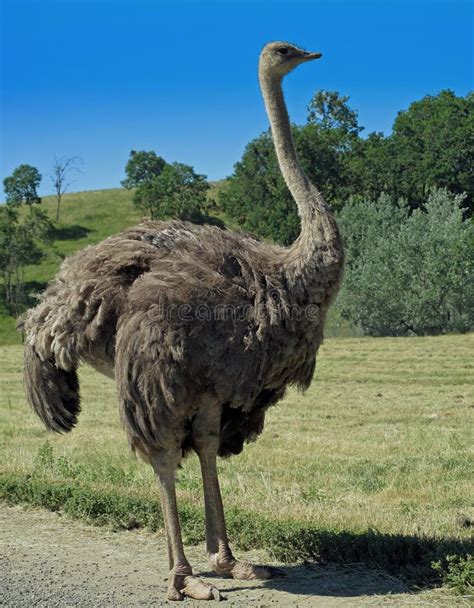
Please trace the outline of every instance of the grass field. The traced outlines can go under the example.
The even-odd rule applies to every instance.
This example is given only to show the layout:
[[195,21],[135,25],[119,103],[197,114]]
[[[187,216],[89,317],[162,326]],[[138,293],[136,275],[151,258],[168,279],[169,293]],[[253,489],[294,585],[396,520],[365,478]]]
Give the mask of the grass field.
[[[371,560],[388,567],[406,567],[425,576],[427,563],[452,553],[465,553],[470,545],[473,497],[473,423],[474,402],[472,354],[474,339],[472,335],[426,338],[374,339],[329,339],[322,347],[315,380],[305,396],[291,390],[285,400],[268,412],[264,434],[238,457],[220,462],[220,477],[232,538],[244,548],[256,545],[266,546],[282,559],[313,557],[349,561]],[[24,402],[21,378],[21,346],[4,346],[0,348],[2,367],[0,379],[0,468],[4,494],[12,500],[28,500],[55,508],[66,506],[74,515],[131,527],[141,525],[160,526],[158,496],[150,467],[135,459],[129,451],[119,420],[113,383],[88,368],[81,369],[82,411],[78,427],[68,436],[49,435]],[[196,457],[188,458],[179,472],[179,495],[187,540],[202,539],[202,490]]]

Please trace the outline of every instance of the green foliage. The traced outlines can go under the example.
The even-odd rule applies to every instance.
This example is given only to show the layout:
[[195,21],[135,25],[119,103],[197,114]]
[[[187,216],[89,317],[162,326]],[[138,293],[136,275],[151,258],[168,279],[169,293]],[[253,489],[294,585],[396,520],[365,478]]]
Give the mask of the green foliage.
[[19,206],[23,203],[27,205],[32,209],[32,205],[41,203],[41,199],[37,193],[37,189],[41,181],[42,177],[37,169],[27,164],[22,164],[15,169],[11,176],[5,178],[3,182],[7,202],[13,205]]
[[448,555],[444,560],[440,560],[432,564],[433,570],[439,574],[442,580],[443,584],[451,588],[456,594],[463,595],[472,595],[474,591],[474,556],[470,554],[464,557],[459,555]]
[[[269,131],[262,134],[247,145],[242,158],[234,167],[234,174],[229,180],[228,188],[220,194],[220,203],[226,215],[241,226],[257,235],[287,245],[293,242],[298,235],[300,228],[296,207],[281,174]],[[358,125],[357,113],[347,105],[349,98],[340,96],[337,92],[317,91],[308,105],[308,121],[305,126],[292,126],[293,137],[300,162],[307,175],[324,193],[326,200],[336,209],[341,207],[352,192],[351,167],[346,158],[358,140],[358,135],[362,128]]]
[[387,195],[383,195],[374,203],[353,198],[338,216],[344,240],[347,260],[344,284],[336,304],[344,318],[349,319],[370,335],[388,335],[433,334],[452,331],[468,331],[474,324],[474,260],[473,251],[474,223],[463,220],[461,208],[463,197],[451,195],[446,190],[433,190],[423,208],[410,213],[408,206],[396,206]]
[[294,202],[281,175],[272,141],[270,134],[266,132],[248,144],[241,161],[236,163],[234,175],[230,178],[226,189],[220,193],[219,200],[224,212],[241,227],[262,237],[271,239],[284,244],[291,243],[296,237],[299,231],[299,221]]
[[[272,141],[270,132],[265,132],[247,145],[242,158],[234,167],[234,175],[229,179],[228,186],[220,195],[220,203],[225,213],[240,226],[264,238],[268,238],[285,245],[292,243],[298,236],[300,225],[295,204],[281,174]],[[348,195],[350,183],[344,158],[345,150],[350,146],[354,136],[343,129],[330,128],[314,123],[309,123],[302,127],[293,126],[292,131],[296,149],[302,166],[309,177],[323,191],[328,202],[337,208]]]
[[[331,91],[316,91],[308,107],[308,124],[291,128],[301,165],[312,182],[316,184],[332,207],[342,211],[340,215],[348,258],[345,285],[338,300],[338,308],[343,316],[371,335],[405,335],[469,330],[474,323],[472,224],[463,222],[463,214],[470,217],[474,196],[474,93],[460,98],[449,91],[441,91],[437,96],[427,96],[397,115],[391,137],[386,137],[381,133],[371,133],[364,139],[360,137],[357,113],[348,106],[348,98]],[[228,187],[220,196],[220,203],[226,215],[239,225],[259,236],[287,245],[297,238],[300,228],[296,207],[281,175],[270,135],[268,131],[248,144],[229,181]]]
[[137,208],[150,214],[151,219],[166,218],[175,218],[198,222],[203,220],[203,213],[207,204],[207,193],[209,186],[205,176],[196,174],[191,166],[180,163],[169,164],[161,157],[157,156],[154,151],[136,151],[132,150],[125,170],[128,177],[121,184],[128,189],[135,188],[133,202]]
[[[466,193],[465,205],[467,215],[471,215],[474,198],[474,93],[458,98],[450,91],[441,91],[437,96],[428,96],[410,105],[409,109],[399,113],[394,123],[392,135],[386,137],[381,133],[371,133],[365,138],[361,138],[357,114],[348,104],[349,98],[336,92],[320,90],[315,93],[308,106],[308,120],[306,126],[293,126],[293,135],[300,162],[311,181],[317,185],[330,205],[337,210],[341,209],[352,196],[376,200],[383,193],[388,193],[394,202],[403,197],[412,209],[422,206],[433,187],[445,188],[456,194]],[[262,237],[271,239],[286,245],[294,241],[300,231],[296,209],[279,170],[270,135],[267,131],[248,144],[240,161],[236,164],[227,189],[220,195],[220,203],[227,216],[244,228]]]
[[136,188],[148,183],[161,174],[166,164],[165,160],[161,157],[156,155],[155,151],[139,151],[131,150],[129,159],[126,166],[125,170],[127,177],[121,183],[123,187],[127,189]]
[[40,447],[36,455],[35,462],[35,470],[50,469],[53,467],[54,462],[54,458],[53,447],[49,441],[45,441]]
[[139,208],[149,213],[152,219],[163,218],[177,218],[182,220],[199,221],[207,204],[207,193],[209,186],[204,175],[196,174],[191,166],[180,163],[166,164],[160,174],[141,184],[134,193],[134,204]]
[[34,265],[39,263],[44,255],[40,243],[48,242],[51,238],[52,232],[52,225],[44,211],[30,207],[31,213],[22,218],[17,207],[12,202],[0,207],[0,273],[3,283],[2,293],[4,304],[11,315],[17,315],[22,311],[26,302],[24,270],[27,265]]
[[445,188],[456,194],[466,193],[464,204],[468,215],[472,215],[474,196],[474,93],[459,98],[451,91],[445,90],[434,96],[429,95],[411,104],[407,110],[400,112],[394,122],[392,135],[385,137],[380,133],[372,133],[365,139],[358,137],[353,139],[353,143],[345,158],[350,179],[349,193],[375,200],[384,192],[390,194],[393,200],[405,199],[412,209],[422,206],[432,188]]
[[340,96],[338,92],[322,90],[317,90],[307,107],[308,113],[307,119],[309,123],[319,124],[324,129],[340,129],[348,134],[357,135],[364,128],[359,126],[357,112],[351,109],[346,103],[350,100],[349,96]]
[[393,148],[391,158],[391,168],[393,179],[391,192],[396,200],[402,196],[409,201],[412,207],[417,207],[423,204],[432,187],[445,188],[456,194],[467,193],[465,204],[472,212],[474,201],[474,93],[470,93],[464,97],[457,97],[451,90],[443,90],[437,96],[427,95],[422,99],[411,104],[407,110],[400,112],[395,120],[390,141]]
[[394,177],[392,171],[392,161],[393,149],[390,138],[385,138],[383,133],[372,132],[365,138],[353,138],[351,147],[344,158],[349,183],[347,200],[353,195],[364,197],[370,200],[375,200],[383,193],[391,193],[395,191]]

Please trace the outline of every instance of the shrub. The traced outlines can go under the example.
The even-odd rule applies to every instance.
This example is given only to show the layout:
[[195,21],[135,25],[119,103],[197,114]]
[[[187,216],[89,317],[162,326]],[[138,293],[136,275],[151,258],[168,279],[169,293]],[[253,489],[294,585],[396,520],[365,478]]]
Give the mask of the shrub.
[[432,567],[441,577],[443,584],[451,588],[455,593],[460,595],[471,594],[474,592],[474,556],[469,554],[464,557],[457,555],[448,555],[445,559],[433,563]]
[[420,335],[469,330],[474,326],[474,262],[473,247],[474,227],[471,221],[464,221],[461,206],[463,199],[462,195],[453,195],[444,190],[432,190],[424,207],[411,212],[408,206],[401,203],[396,206],[387,195],[382,195],[375,203],[352,199],[338,215],[345,245],[347,261],[345,279],[337,304],[341,314],[361,328],[366,334],[384,336]]

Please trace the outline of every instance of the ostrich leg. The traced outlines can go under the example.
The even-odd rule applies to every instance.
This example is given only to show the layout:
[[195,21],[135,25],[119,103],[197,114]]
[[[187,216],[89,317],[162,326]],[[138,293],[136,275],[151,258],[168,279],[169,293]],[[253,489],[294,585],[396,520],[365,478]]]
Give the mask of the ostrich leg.
[[185,595],[194,599],[220,599],[219,591],[214,587],[206,584],[198,578],[193,576],[191,567],[184,553],[179,518],[177,508],[175,485],[175,476],[180,457],[180,451],[178,450],[173,454],[160,452],[152,457],[152,463],[159,485],[163,515],[168,544],[170,571],[169,575],[168,600],[183,600]]
[[[206,422],[198,418],[196,426],[193,430],[194,438],[194,448],[199,458],[201,467],[204,491],[206,528],[206,537],[207,551],[211,567],[214,572],[223,575],[229,575],[236,579],[248,580],[253,579],[265,579],[284,575],[281,570],[266,566],[253,564],[235,559],[229,546],[226,530],[225,519],[218,478],[216,461],[219,443],[220,417],[209,415],[209,409],[205,416]],[[206,427],[208,432],[203,432]]]

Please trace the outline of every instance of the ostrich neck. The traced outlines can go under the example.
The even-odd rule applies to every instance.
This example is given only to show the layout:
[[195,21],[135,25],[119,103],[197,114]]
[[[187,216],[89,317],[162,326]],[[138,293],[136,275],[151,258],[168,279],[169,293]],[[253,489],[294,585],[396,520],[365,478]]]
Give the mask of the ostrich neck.
[[284,259],[284,267],[290,283],[294,285],[301,283],[311,291],[315,281],[321,286],[321,278],[325,278],[326,291],[337,290],[341,274],[343,257],[341,240],[334,217],[319,191],[309,180],[298,161],[283,93],[281,79],[267,74],[260,70],[260,82],[266,109],[269,118],[275,148],[281,172],[288,187],[297,205],[301,223],[301,233],[292,246],[287,249]]

